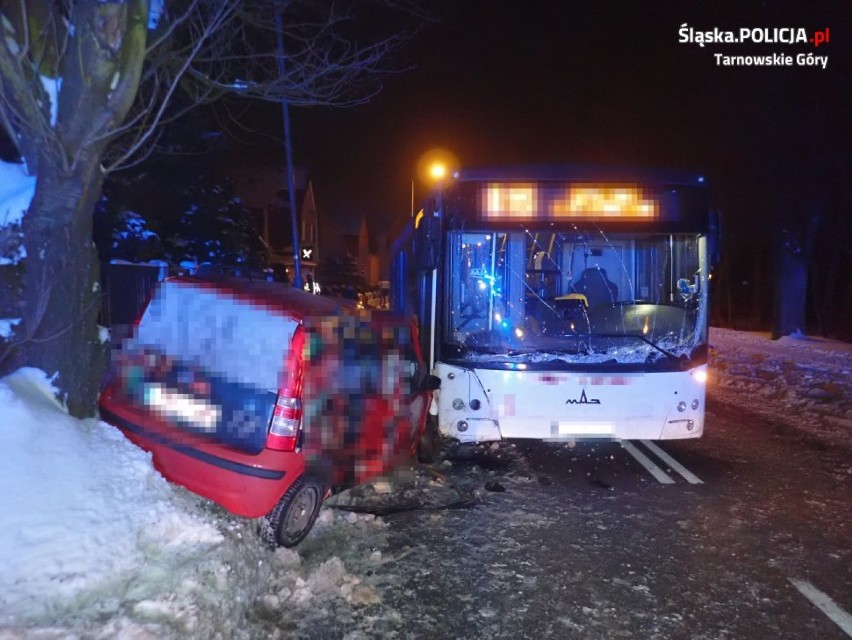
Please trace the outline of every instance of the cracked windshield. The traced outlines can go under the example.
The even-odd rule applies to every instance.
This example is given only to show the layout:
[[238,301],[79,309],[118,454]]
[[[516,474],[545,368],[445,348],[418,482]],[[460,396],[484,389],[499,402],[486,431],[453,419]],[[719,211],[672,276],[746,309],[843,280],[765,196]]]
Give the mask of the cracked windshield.
[[697,234],[605,234],[599,230],[562,232],[539,232],[520,229],[516,231],[451,232],[449,248],[448,306],[445,318],[446,340],[459,358],[483,362],[533,364],[645,363],[663,367],[687,361],[707,344],[705,322],[707,293],[706,238]]

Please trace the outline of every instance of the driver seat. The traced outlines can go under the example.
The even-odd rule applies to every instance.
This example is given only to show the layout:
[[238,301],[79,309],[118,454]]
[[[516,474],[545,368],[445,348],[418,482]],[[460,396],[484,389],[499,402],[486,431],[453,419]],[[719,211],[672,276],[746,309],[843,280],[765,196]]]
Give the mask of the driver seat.
[[595,267],[585,269],[578,280],[573,285],[574,289],[579,293],[585,295],[588,301],[589,306],[615,303],[618,299],[618,287],[608,279],[605,269]]

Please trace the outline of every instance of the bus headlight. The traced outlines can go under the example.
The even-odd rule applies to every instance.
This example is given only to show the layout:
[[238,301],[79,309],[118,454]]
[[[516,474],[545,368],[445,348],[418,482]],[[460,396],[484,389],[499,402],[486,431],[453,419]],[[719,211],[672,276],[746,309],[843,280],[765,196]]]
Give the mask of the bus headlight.
[[457,424],[457,431],[462,432],[463,432],[467,431],[468,427],[468,423],[464,420],[460,420]]
[[694,410],[697,410],[700,404],[698,399],[694,399],[691,404],[691,408]]
[[465,405],[464,401],[460,398],[457,398],[452,401],[452,408],[455,410],[459,411],[464,409]]
[[685,401],[680,401],[677,406],[677,410],[680,412],[684,412],[686,410],[687,406],[687,405]]
[[697,383],[703,384],[707,382],[708,375],[706,369],[699,369],[694,372],[693,376]]
[[481,401],[477,399],[471,399],[469,405],[470,403],[470,408],[475,411],[479,410],[481,406]]

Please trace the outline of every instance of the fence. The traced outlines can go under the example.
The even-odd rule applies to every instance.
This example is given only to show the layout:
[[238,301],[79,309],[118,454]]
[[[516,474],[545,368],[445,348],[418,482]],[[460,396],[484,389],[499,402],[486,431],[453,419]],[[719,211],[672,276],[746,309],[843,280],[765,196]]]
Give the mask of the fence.
[[127,335],[130,328],[139,316],[150,297],[154,287],[164,275],[163,271],[167,268],[154,264],[114,263],[105,263],[101,265],[102,301],[99,323],[111,329],[113,340],[119,340]]

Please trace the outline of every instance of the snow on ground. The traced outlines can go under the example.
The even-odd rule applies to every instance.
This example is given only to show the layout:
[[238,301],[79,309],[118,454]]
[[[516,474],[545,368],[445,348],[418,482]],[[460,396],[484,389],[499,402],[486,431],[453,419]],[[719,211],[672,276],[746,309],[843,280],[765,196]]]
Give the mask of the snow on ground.
[[[191,625],[198,593],[204,588],[201,582],[217,579],[217,571],[226,577],[226,567],[207,562],[205,555],[223,542],[222,523],[176,495],[175,490],[152,467],[149,455],[129,443],[115,428],[95,420],[79,421],[68,416],[55,400],[52,389],[43,372],[24,368],[0,381],[0,474],[3,490],[0,494],[0,637],[25,628],[34,620],[55,625],[82,612],[116,618],[110,624],[123,625],[124,610],[131,607],[145,626],[168,609],[171,616]],[[193,597],[171,597],[181,592]]]
[[[152,467],[149,456],[126,441],[116,429],[96,420],[73,420],[54,400],[44,373],[22,370],[0,381],[0,585],[0,640],[79,638],[278,638],[309,635],[312,623],[331,617],[354,638],[398,615],[390,603],[403,578],[394,574],[402,555],[388,555],[386,523],[379,517],[324,507],[313,531],[297,550],[272,550],[259,543],[256,522],[233,517],[214,505],[166,482]],[[766,335],[713,329],[710,397],[778,420],[808,437],[852,449],[852,345],[798,336],[771,342]],[[437,469],[432,477],[410,477],[403,498],[433,510],[478,498],[447,489]],[[360,492],[382,494],[390,489],[378,481]],[[346,493],[337,498],[338,507],[347,508]]]
[[710,397],[774,419],[806,437],[814,437],[828,444],[852,449],[852,344],[799,335],[788,336],[773,342],[767,333],[745,332],[714,328],[710,335],[711,352]]
[[[256,522],[232,517],[212,504],[166,482],[152,467],[150,456],[127,441],[118,430],[100,421],[72,419],[55,400],[47,376],[36,369],[22,369],[0,381],[0,542],[0,640],[32,638],[243,638],[266,637],[257,625],[281,624],[299,607],[318,609],[318,603],[337,600],[355,607],[379,601],[376,590],[346,569],[353,562],[338,552],[349,535],[373,543],[383,535],[384,523],[371,515],[324,510],[309,541],[302,546],[312,555],[304,562],[299,552],[282,549],[274,551],[260,544]],[[368,558],[370,549],[357,552]]]

